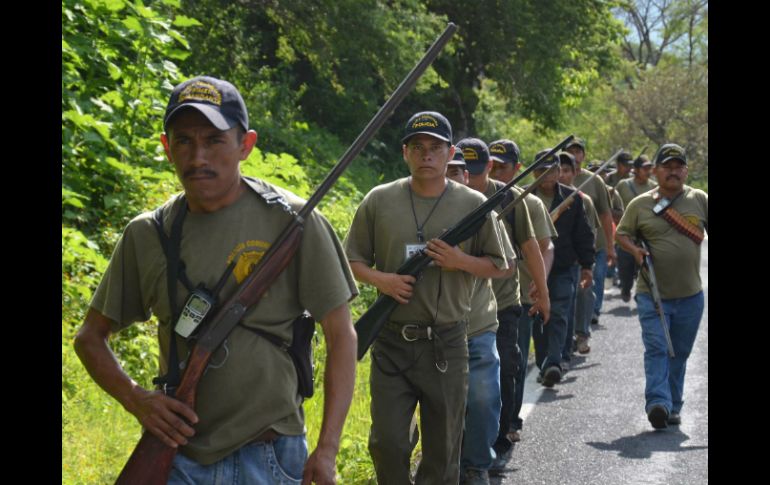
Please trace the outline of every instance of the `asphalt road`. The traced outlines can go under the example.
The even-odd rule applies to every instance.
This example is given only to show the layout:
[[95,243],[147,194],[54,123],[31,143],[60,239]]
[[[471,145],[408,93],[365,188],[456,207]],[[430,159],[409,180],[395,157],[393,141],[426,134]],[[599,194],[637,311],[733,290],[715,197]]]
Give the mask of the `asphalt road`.
[[593,485],[644,484],[687,485],[708,483],[708,239],[702,243],[701,275],[707,304],[693,351],[688,361],[681,425],[658,431],[653,430],[644,412],[644,387],[643,348],[635,301],[624,303],[620,298],[619,289],[608,283],[602,315],[598,326],[592,326],[591,353],[573,358],[572,368],[552,390],[535,383],[536,372],[530,372],[525,387],[525,420],[522,436],[502,477],[490,477],[491,484],[589,484]]

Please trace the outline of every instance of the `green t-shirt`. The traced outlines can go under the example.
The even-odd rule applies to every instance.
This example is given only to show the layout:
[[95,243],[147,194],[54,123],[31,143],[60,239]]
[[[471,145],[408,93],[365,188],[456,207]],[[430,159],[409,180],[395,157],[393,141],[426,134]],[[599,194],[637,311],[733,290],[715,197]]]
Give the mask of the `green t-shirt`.
[[[539,197],[532,194],[528,194],[524,201],[528,208],[531,218],[537,241],[547,238],[556,238],[558,234],[552,222],[548,211],[544,203]],[[517,267],[520,273],[520,290],[522,303],[531,305],[533,302],[529,297],[529,287],[532,280],[530,273],[525,260],[521,260]]]
[[611,209],[614,211],[618,211],[622,212],[625,208],[625,204],[624,204],[622,199],[619,194],[615,188],[608,188],[610,193],[610,197]]
[[[670,224],[661,217],[654,214],[653,209],[656,203],[654,198],[658,191],[654,190],[634,198],[628,206],[619,224],[617,232],[635,239],[638,232],[648,241],[661,296],[665,299],[682,298],[691,296],[702,290],[702,286],[699,272],[700,266],[700,247],[690,239],[679,232]],[[683,194],[674,201],[672,207],[688,220],[702,229],[708,225],[708,196],[705,192],[685,185]],[[637,292],[642,293],[650,293],[649,289],[640,273],[637,282]]]
[[580,194],[583,200],[589,225],[594,233],[595,239],[595,249],[599,251],[606,248],[605,238],[599,238],[597,233],[601,232],[601,223],[600,221],[592,200],[589,196],[581,191]]
[[[409,193],[409,177],[375,187],[367,194],[356,212],[348,234],[343,243],[349,262],[359,261],[382,272],[393,273],[407,260],[407,245],[419,244]],[[470,311],[471,297],[476,277],[464,271],[447,270],[431,265],[424,272],[414,287],[413,296],[408,304],[398,306],[390,316],[389,321],[399,324],[428,324],[445,325],[466,319]],[[413,193],[414,209],[419,224],[423,224],[424,241],[438,237],[485,201],[484,195],[448,179],[444,197],[425,198]],[[488,256],[499,270],[508,268],[500,238],[499,225],[492,219],[493,211],[475,236],[459,244],[462,250],[474,256]]]
[[[610,212],[611,208],[608,189],[604,181],[598,175],[584,187],[580,190],[591,198],[597,213],[599,216]],[[594,174],[586,169],[581,169],[575,178],[573,183],[575,187],[579,187],[583,182]],[[600,248],[606,248],[606,238],[603,230],[597,230],[597,241],[596,246]]]
[[[513,208],[515,229],[511,227],[506,216],[503,219],[504,226],[510,240],[519,248],[528,240],[536,238],[530,215],[526,203],[519,203]],[[492,285],[498,305],[498,309],[503,309],[521,304],[519,287],[520,279],[518,269],[511,277],[500,279],[492,279]],[[490,180],[484,193],[488,197],[492,196],[495,192],[505,186],[502,182]],[[514,186],[511,190],[514,198],[518,197],[523,191]]]
[[628,179],[632,176],[631,172],[628,172],[625,177],[621,178],[616,169],[615,171],[609,173],[605,181],[607,186],[616,187],[618,183],[622,180]]
[[[238,325],[215,353],[198,387],[195,411],[201,420],[194,426],[196,433],[180,451],[201,464],[213,464],[271,428],[281,434],[296,435],[304,433],[304,420],[294,366],[288,354],[263,338]],[[268,331],[290,343],[292,336],[292,321],[306,309],[318,320],[359,293],[342,248],[331,226],[321,214],[315,211],[306,220],[300,248],[289,265],[271,286],[258,304],[247,311],[241,323]],[[289,215],[276,206],[269,206],[248,188],[236,202],[214,213],[188,213],[183,224],[180,255],[186,266],[185,271],[193,285],[203,283],[211,290],[231,260],[237,259],[236,266],[220,293],[219,301],[226,301],[289,222]],[[170,319],[165,260],[150,213],[144,213],[129,223],[112,256],[109,266],[94,295],[90,306],[115,322],[112,331],[118,331],[137,321],[145,321],[153,314],[159,319],[160,374],[166,373],[170,335]],[[167,235],[180,205],[176,197],[165,204],[164,223]],[[265,184],[286,198],[295,210],[299,210],[305,202],[288,191]],[[177,337],[178,359],[184,363],[190,350],[185,339]],[[180,309],[186,301],[187,291],[181,283],[177,285],[177,304]]]
[[630,201],[639,195],[652,190],[659,185],[649,178],[646,183],[641,185],[637,183],[634,178],[629,178],[624,180],[616,186],[616,191],[620,196],[625,207],[629,206]]

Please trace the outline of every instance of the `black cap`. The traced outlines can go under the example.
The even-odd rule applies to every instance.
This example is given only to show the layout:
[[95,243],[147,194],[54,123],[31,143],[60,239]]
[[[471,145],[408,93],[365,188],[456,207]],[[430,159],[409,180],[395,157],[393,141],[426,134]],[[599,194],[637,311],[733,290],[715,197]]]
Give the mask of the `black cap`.
[[448,163],[448,165],[457,166],[461,166],[464,170],[466,167],[466,162],[463,154],[460,149],[456,149],[453,157]]
[[446,142],[451,142],[452,136],[451,124],[442,114],[434,111],[423,111],[415,114],[410,118],[405,127],[405,135],[401,140],[403,144],[407,143],[408,139],[417,134],[427,134]]
[[641,155],[633,162],[634,168],[639,168],[647,166],[652,166],[652,163],[646,155]]
[[679,159],[686,167],[687,163],[685,150],[677,144],[669,143],[660,147],[655,157],[655,165],[665,164],[668,161],[672,159]]
[[561,151],[557,153],[561,165],[570,165],[574,171],[576,167],[576,160],[574,156],[567,152]]
[[489,161],[490,157],[489,150],[485,142],[477,138],[464,138],[455,144],[457,150],[461,151],[465,160],[467,168],[470,174],[477,175],[482,174]]
[[565,150],[569,149],[571,147],[576,146],[580,147],[585,153],[586,144],[584,139],[577,137],[575,137],[570,141],[564,149]]
[[516,143],[511,140],[506,139],[502,139],[490,143],[489,148],[490,158],[494,161],[502,163],[510,163],[515,164],[519,162],[520,158],[520,151]]
[[617,163],[621,163],[625,165],[629,165],[633,162],[633,158],[631,154],[627,152],[623,151],[616,157]]
[[[549,168],[554,165],[561,162],[556,154],[553,154],[540,164],[536,170],[540,170]],[[538,160],[538,158],[549,152],[552,148],[547,148],[538,152],[535,156],[533,163]]]
[[204,115],[218,129],[224,131],[239,125],[248,131],[248,114],[244,101],[237,89],[230,83],[226,81],[207,76],[198,76],[176,86],[172,92],[167,106],[164,118],[164,131],[167,131],[167,126],[171,118],[180,111],[186,108],[194,108]]

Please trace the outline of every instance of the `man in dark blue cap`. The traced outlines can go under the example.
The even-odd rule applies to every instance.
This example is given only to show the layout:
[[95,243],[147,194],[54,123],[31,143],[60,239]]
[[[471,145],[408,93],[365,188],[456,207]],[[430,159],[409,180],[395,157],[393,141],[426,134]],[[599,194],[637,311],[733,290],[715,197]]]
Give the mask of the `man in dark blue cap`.
[[[419,402],[422,445],[422,457],[416,473],[416,483],[457,484],[460,479],[460,450],[468,382],[467,316],[471,308],[471,298],[476,278],[496,277],[509,269],[498,224],[490,216],[474,236],[454,247],[436,238],[486,201],[483,195],[446,178],[447,165],[455,153],[449,121],[437,111],[415,113],[406,124],[401,152],[412,176],[375,187],[367,194],[356,212],[344,245],[354,275],[360,281],[374,286],[400,303],[390,316],[371,348],[372,361],[370,383],[372,422],[369,447],[379,484],[410,484],[410,458],[416,443],[413,424],[414,412]],[[417,282],[413,276],[396,274],[398,267],[415,252],[423,250],[433,261]]]
[[[282,483],[286,479],[334,483],[341,430],[351,401],[355,376],[356,337],[347,303],[358,293],[338,238],[325,218],[315,211],[305,221],[302,243],[289,268],[278,277],[265,297],[248,311],[215,354],[197,389],[195,410],[171,397],[179,379],[178,373],[194,343],[196,319],[217,302],[228,299],[289,222],[289,215],[276,204],[268,204],[267,195],[277,196],[298,212],[305,202],[288,191],[240,174],[239,165],[252,152],[258,134],[249,128],[246,106],[236,88],[229,82],[210,77],[195,77],[174,88],[167,106],[161,143],[184,189],[155,212],[143,214],[130,221],[115,249],[108,268],[96,290],[83,325],[75,339],[76,352],[95,381],[136,417],[146,431],[178,450],[169,479],[169,484],[243,481],[249,483]],[[297,372],[286,350],[256,332],[267,332],[283,342],[291,342],[294,323],[306,310],[321,322],[329,351],[325,375],[324,417],[317,449],[308,457]],[[136,322],[148,320],[152,314],[159,319],[160,368],[166,371],[163,390],[146,390],[126,375],[108,346],[108,337]],[[159,235],[171,233],[170,241],[178,241],[177,278],[166,274],[171,270]],[[280,461],[283,472],[278,476],[268,460]]]
[[[700,274],[701,245],[708,227],[708,195],[704,192],[686,185],[688,172],[686,152],[681,146],[672,143],[661,146],[654,158],[655,162],[654,172],[659,185],[654,189],[642,194],[630,201],[617,229],[616,240],[642,267],[644,255],[651,255],[657,281],[653,283],[646,268],[640,269],[637,287],[636,299],[644,346],[645,394],[645,411],[652,426],[657,430],[680,424],[686,365],[696,337],[704,309],[704,296]],[[665,320],[661,322],[651,290],[650,283],[657,284]],[[675,357],[669,356],[663,324],[667,326]],[[637,245],[633,240],[645,239],[650,252]]]

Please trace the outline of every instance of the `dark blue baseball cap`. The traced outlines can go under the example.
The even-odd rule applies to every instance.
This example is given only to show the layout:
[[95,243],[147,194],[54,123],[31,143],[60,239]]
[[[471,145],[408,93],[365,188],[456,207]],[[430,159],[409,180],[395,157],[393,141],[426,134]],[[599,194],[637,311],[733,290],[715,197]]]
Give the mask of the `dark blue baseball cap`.
[[520,158],[520,150],[516,143],[511,140],[505,139],[501,139],[491,142],[489,145],[490,158],[494,161],[502,163],[510,163],[515,164],[519,162]]
[[480,175],[486,167],[490,159],[489,150],[485,142],[477,138],[463,138],[455,144],[456,150],[461,151],[464,157],[468,172],[473,175]]
[[218,129],[224,131],[239,125],[248,132],[248,115],[246,105],[238,90],[230,82],[207,76],[198,76],[176,86],[172,92],[168,102],[164,118],[164,131],[167,131],[168,124],[172,117],[184,109],[191,108],[195,109],[201,113]]
[[423,111],[415,114],[409,119],[405,127],[405,134],[401,141],[404,145],[413,136],[419,134],[426,134],[447,142],[451,143],[452,137],[452,130],[451,125],[447,119],[440,113],[433,111]]

